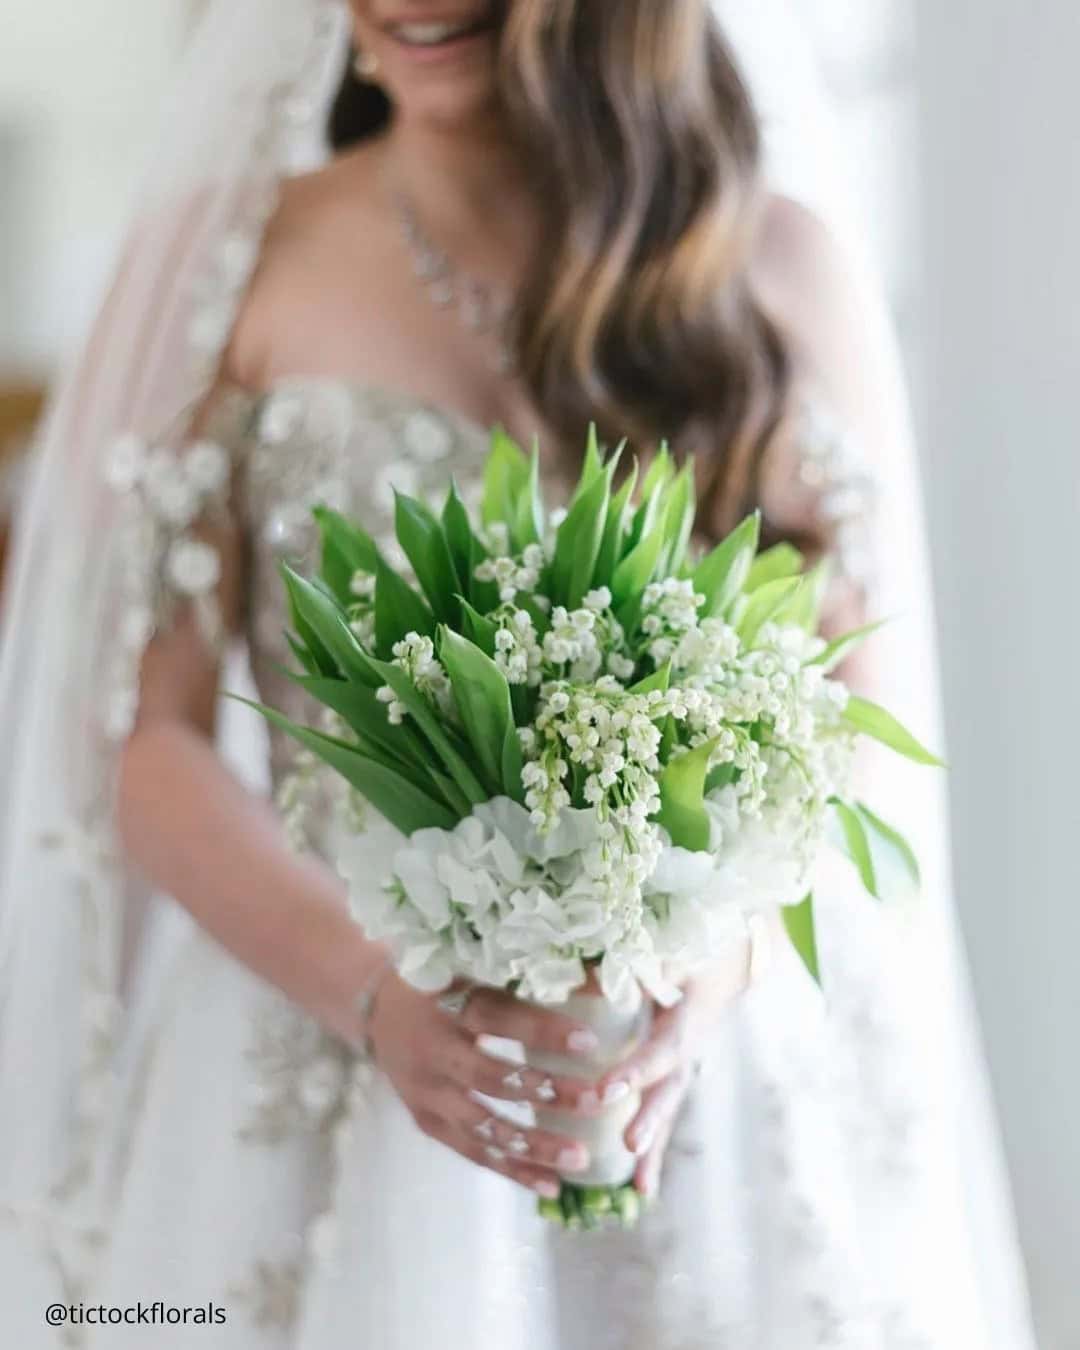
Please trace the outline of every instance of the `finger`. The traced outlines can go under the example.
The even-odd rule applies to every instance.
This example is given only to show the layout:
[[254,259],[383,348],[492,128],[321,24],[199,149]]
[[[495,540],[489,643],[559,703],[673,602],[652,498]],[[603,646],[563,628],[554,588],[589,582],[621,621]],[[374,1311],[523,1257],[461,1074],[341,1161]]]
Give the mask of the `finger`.
[[590,1152],[585,1144],[567,1135],[526,1126],[493,1114],[490,1109],[463,1093],[457,1085],[448,1083],[424,1102],[426,1107],[475,1137],[483,1146],[492,1145],[506,1153],[510,1159],[571,1174],[584,1171],[590,1163]]
[[634,1179],[635,1186],[642,1195],[648,1198],[654,1197],[658,1192],[663,1164],[678,1113],[673,1111],[662,1118],[651,1145],[641,1158],[635,1170]]
[[476,990],[471,996],[461,1019],[462,1025],[473,1034],[494,1036],[516,1041],[534,1050],[563,1054],[567,1053],[585,1055],[595,1053],[599,1046],[598,1038],[592,1030],[580,1022],[554,1010],[536,1007],[501,991],[485,988]]
[[[548,1074],[492,1057],[480,1050],[468,1034],[463,1031],[440,1048],[440,1069],[445,1076],[467,1090],[500,1100],[528,1102],[540,1107],[594,1115],[603,1107],[594,1080],[572,1076]],[[612,1100],[624,1095],[628,1089],[620,1089]]]
[[623,1061],[605,1074],[600,1083],[601,1093],[609,1093],[620,1083],[627,1084],[630,1090],[640,1090],[666,1078],[679,1068],[685,1057],[686,1006],[684,1001],[671,1008],[661,1009],[656,1013],[648,1038]]
[[667,1119],[675,1115],[684,1096],[689,1078],[688,1072],[682,1068],[666,1078],[646,1089],[642,1096],[641,1108],[627,1129],[624,1136],[627,1147],[639,1157],[648,1153]]
[[469,1161],[505,1177],[548,1199],[557,1199],[561,1189],[560,1180],[550,1172],[529,1163],[522,1163],[495,1144],[485,1144],[475,1138],[472,1134],[433,1112],[419,1112],[416,1117],[417,1123],[425,1134],[450,1148]]

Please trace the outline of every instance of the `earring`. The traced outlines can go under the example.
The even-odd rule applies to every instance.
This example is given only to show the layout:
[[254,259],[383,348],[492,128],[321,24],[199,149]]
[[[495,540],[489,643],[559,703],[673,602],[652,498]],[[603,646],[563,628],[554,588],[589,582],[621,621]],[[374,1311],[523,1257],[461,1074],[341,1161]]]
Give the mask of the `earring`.
[[379,70],[379,64],[377,56],[373,53],[359,49],[353,61],[353,70],[359,81],[367,83],[374,82]]

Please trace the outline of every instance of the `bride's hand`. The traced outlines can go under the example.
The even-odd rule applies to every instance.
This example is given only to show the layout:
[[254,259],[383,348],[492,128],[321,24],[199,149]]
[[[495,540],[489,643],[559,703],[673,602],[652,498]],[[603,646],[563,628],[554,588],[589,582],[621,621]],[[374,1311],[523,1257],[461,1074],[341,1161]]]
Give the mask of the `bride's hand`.
[[438,998],[418,992],[391,971],[379,991],[368,1026],[374,1056],[422,1131],[473,1162],[508,1177],[547,1198],[558,1198],[560,1171],[569,1174],[589,1166],[587,1147],[561,1135],[517,1125],[494,1116],[474,1095],[550,1106],[587,1115],[599,1110],[595,1081],[582,1077],[550,1075],[491,1057],[477,1046],[481,1034],[517,1041],[531,1049],[562,1054],[587,1054],[595,1048],[594,1033],[574,1020],[553,1011],[537,1008],[493,989],[474,988],[460,1016],[452,1015],[439,1006]]
[[775,923],[766,924],[771,931],[759,931],[684,986],[683,998],[671,1008],[656,1007],[649,1037],[633,1054],[603,1077],[601,1090],[613,1081],[624,1081],[642,1094],[641,1107],[623,1134],[627,1147],[639,1158],[633,1180],[637,1189],[645,1196],[655,1195],[666,1150],[683,1101],[712,1031],[725,1010],[746,991],[758,964],[758,958],[776,938]]

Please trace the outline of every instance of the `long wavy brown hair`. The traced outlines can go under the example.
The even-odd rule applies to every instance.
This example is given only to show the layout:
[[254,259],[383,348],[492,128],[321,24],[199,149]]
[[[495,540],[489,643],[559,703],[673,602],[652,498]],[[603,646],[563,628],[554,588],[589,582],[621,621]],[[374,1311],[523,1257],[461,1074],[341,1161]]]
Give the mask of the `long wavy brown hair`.
[[[712,534],[729,526],[756,495],[761,459],[782,423],[790,382],[785,346],[751,294],[746,272],[761,205],[759,126],[751,100],[706,0],[510,0],[503,25],[499,66],[503,99],[524,154],[529,155],[547,213],[541,247],[519,297],[517,343],[523,377],[545,419],[570,444],[580,444],[583,426],[594,419],[609,443],[625,436],[641,448],[665,438],[681,453],[698,453],[704,490],[701,526]],[[334,111],[331,130],[336,145],[346,144],[383,123],[390,111],[377,92],[348,76]]]

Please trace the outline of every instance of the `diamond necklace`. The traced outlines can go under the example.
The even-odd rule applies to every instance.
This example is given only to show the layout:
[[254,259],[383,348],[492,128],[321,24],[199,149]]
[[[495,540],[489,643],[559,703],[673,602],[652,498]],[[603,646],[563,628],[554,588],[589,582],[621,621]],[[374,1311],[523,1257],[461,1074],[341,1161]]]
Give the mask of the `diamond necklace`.
[[410,253],[413,273],[433,306],[442,310],[453,308],[462,326],[474,335],[493,337],[495,348],[493,366],[502,374],[513,373],[517,364],[512,333],[517,312],[512,296],[508,291],[465,274],[447,253],[434,244],[423,228],[413,203],[399,187],[392,191],[393,203],[402,235]]

